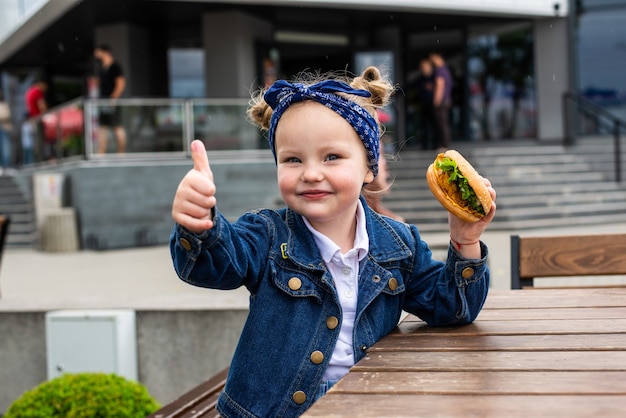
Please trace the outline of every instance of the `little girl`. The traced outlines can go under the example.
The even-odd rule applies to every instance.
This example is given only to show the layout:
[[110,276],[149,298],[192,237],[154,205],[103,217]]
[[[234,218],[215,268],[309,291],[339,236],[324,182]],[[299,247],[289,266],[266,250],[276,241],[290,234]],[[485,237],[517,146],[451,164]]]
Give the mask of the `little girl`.
[[[396,327],[403,310],[416,315],[432,326],[467,324],[476,318],[488,293],[487,247],[478,240],[494,215],[495,203],[490,213],[477,223],[467,224],[449,214],[451,241],[446,262],[435,261],[416,227],[379,215],[369,208],[360,191],[378,175],[379,127],[375,110],[387,103],[394,87],[372,66],[351,81],[330,78],[293,84],[280,80],[253,98],[248,116],[268,133],[269,144],[276,160],[278,187],[287,207],[279,210],[259,209],[244,214],[235,222],[230,222],[217,210],[214,183],[205,149],[201,141],[191,143],[194,166],[182,179],[174,197],[172,214],[176,224],[171,235],[170,246],[175,270],[182,280],[196,286],[221,289],[247,288],[250,293],[249,315],[230,366],[228,381],[216,407],[223,417],[298,417],[367,354],[367,349]],[[494,200],[496,194],[485,179]]]

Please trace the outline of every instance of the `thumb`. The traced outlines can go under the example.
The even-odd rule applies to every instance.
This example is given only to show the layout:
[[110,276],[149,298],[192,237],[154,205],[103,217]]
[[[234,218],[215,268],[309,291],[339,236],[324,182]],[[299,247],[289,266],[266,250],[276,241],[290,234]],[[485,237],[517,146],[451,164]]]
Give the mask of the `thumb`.
[[194,169],[199,171],[203,174],[211,176],[211,172],[205,146],[203,142],[199,140],[194,140],[191,144],[191,154],[194,165]]

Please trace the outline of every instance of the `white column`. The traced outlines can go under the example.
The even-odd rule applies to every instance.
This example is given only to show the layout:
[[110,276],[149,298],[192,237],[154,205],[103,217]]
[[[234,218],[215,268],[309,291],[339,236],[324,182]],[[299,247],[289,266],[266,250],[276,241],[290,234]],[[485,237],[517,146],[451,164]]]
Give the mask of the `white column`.
[[257,79],[257,69],[260,64],[256,62],[256,41],[270,42],[272,38],[272,24],[263,20],[237,11],[226,12],[205,14],[203,18],[203,40],[206,58],[205,72],[206,96],[212,98],[245,98],[250,97],[251,90],[261,81]]
[[542,140],[563,140],[563,122],[562,95],[569,89],[568,52],[568,26],[566,18],[553,18],[555,19],[536,20],[534,26],[535,54],[535,72],[537,103],[537,139]]

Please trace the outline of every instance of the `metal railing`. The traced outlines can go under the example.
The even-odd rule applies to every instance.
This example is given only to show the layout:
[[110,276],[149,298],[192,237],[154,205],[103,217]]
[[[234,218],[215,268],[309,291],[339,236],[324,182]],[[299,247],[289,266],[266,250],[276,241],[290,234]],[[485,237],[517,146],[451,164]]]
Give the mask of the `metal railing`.
[[612,135],[614,140],[614,169],[616,182],[621,183],[622,177],[621,133],[626,127],[626,121],[616,116],[612,113],[590,101],[578,93],[570,92],[565,92],[562,97],[563,103],[563,113],[564,143],[566,146],[574,144],[577,137],[584,135]]
[[[26,121],[22,128],[23,164],[27,165],[52,161],[56,162],[77,159],[150,158],[182,156],[189,156],[189,145],[194,138],[202,139],[209,150],[237,150],[266,148],[258,129],[247,120],[246,112],[248,99],[191,99],[145,98],[120,99],[114,102],[106,99],[89,99],[79,98],[51,109],[43,115]],[[104,128],[101,123],[113,111],[126,137],[126,146],[122,153],[118,151],[114,128]],[[103,138],[107,142],[105,147],[97,146]]]

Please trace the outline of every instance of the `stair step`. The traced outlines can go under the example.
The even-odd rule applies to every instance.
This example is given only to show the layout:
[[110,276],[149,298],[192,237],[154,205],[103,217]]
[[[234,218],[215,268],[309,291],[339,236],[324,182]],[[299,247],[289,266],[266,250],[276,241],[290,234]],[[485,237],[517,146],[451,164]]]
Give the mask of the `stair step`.
[[32,201],[32,197],[24,193],[12,176],[2,176],[0,179],[0,213],[10,216],[10,222],[7,237],[5,243],[6,247],[22,247],[33,246],[36,242],[36,225]]
[[[567,195],[581,193],[589,193],[593,192],[613,194],[626,193],[626,191],[616,186],[614,182],[598,178],[592,181],[563,183],[558,181],[547,182],[521,181],[512,181],[497,178],[499,179],[493,180],[499,196],[515,196],[531,194]],[[428,197],[432,196],[426,181],[416,180],[403,180],[393,182],[390,198],[402,200],[403,199],[417,197]]]
[[22,212],[18,213],[8,214],[10,218],[11,225],[15,224],[24,223],[33,223],[35,219],[33,213],[29,212]]
[[512,219],[544,218],[565,217],[569,216],[588,215],[620,214],[624,212],[626,205],[624,201],[618,202],[610,202],[590,203],[571,205],[563,205],[547,206],[543,207],[539,206],[526,207],[512,206],[507,207],[504,215]]
[[[626,208],[626,194],[598,193],[592,192],[592,193],[541,195],[536,195],[534,199],[529,199],[528,196],[523,196],[509,197],[505,200],[506,204],[516,208],[537,206],[556,207],[562,206],[588,204],[604,204],[615,203],[620,204],[622,208]],[[502,207],[499,203],[497,207]]]
[[0,213],[11,214],[17,213],[32,212],[32,204],[25,202],[23,203],[0,203]]
[[35,232],[35,227],[33,223],[16,223],[11,220],[11,222],[9,226],[9,234],[23,234],[27,233],[29,234]]
[[8,247],[31,247],[36,245],[36,233],[31,233],[29,234],[11,234],[7,235],[7,240],[5,244]]
[[502,220],[494,221],[488,228],[495,230],[528,229],[550,228],[572,226],[599,225],[604,225],[614,223],[622,223],[626,222],[626,214],[622,213],[620,214],[589,216],[575,216],[545,219],[538,218],[534,219],[516,220]]

